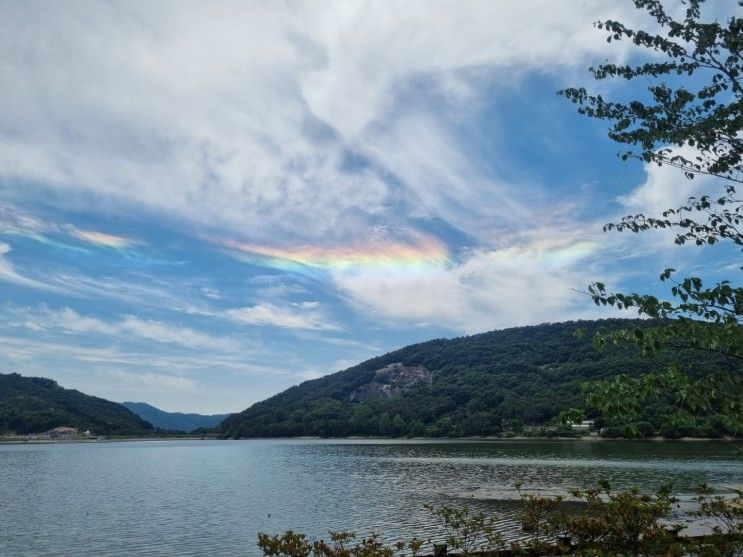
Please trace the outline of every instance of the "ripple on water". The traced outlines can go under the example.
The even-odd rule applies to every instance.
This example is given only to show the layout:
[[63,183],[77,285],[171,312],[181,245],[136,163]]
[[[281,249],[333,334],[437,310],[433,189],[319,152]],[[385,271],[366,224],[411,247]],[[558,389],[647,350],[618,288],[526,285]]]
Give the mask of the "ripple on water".
[[732,447],[724,443],[665,443],[488,442],[270,441],[188,441],[0,446],[0,476],[3,482],[3,495],[0,499],[0,555],[259,555],[255,544],[258,531],[276,533],[292,528],[314,537],[326,537],[328,530],[356,530],[361,536],[379,532],[387,543],[416,536],[440,538],[441,530],[424,505],[463,504],[496,514],[498,524],[511,537],[518,536],[515,481],[550,494],[593,484],[599,479],[607,479],[622,488],[634,484],[649,490],[673,480],[681,491],[689,491],[701,481],[722,487],[740,482],[743,466]]

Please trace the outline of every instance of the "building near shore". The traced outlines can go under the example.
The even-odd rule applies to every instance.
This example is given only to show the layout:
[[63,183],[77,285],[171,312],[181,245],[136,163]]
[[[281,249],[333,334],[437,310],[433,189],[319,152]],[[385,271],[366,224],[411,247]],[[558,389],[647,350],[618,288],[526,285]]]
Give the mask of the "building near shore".
[[78,429],[70,427],[63,426],[59,426],[47,431],[42,434],[44,437],[55,438],[63,438],[70,437],[78,435]]

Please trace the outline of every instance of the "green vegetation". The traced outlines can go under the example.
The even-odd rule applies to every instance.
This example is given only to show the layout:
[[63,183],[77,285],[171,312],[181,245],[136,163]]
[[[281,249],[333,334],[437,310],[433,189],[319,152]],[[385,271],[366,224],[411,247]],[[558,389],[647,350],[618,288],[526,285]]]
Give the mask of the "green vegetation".
[[[607,331],[624,329],[636,323],[628,320],[603,320],[559,323],[509,329],[448,340],[440,339],[409,346],[367,361],[346,370],[293,387],[226,419],[217,429],[224,437],[343,436],[482,436],[530,433],[537,435],[577,435],[570,426],[531,430],[529,426],[544,426],[557,418],[561,411],[584,402],[580,386],[588,380],[608,379],[623,373],[635,377],[665,369],[672,360],[672,354],[660,353],[652,360],[641,357],[633,347],[618,347],[612,351],[596,352],[589,341],[574,334],[578,328],[590,335],[602,328]],[[690,374],[697,368],[721,367],[727,365],[717,354],[681,350],[675,354],[683,357]],[[648,434],[656,434],[666,423],[666,417],[676,410],[661,399],[650,404],[645,419],[651,424]],[[732,433],[710,415],[698,421],[698,430],[688,430],[686,434],[720,436]],[[380,373],[393,364],[407,365],[408,376]],[[401,377],[408,382],[398,383]]]
[[16,373],[10,374],[0,374],[0,434],[11,433],[21,434],[38,433],[60,426],[74,427],[81,431],[89,430],[95,435],[144,435],[153,433],[153,426],[118,403],[87,395],[75,390],[62,388],[54,380],[35,377],[24,377]]
[[[647,555],[715,557],[740,555],[743,550],[743,491],[737,490],[727,497],[713,493],[707,486],[699,486],[699,494],[694,501],[694,509],[686,519],[671,524],[673,507],[677,502],[670,485],[663,486],[654,494],[644,494],[633,488],[618,492],[605,482],[594,488],[572,491],[570,502],[561,496],[545,496],[538,493],[521,493],[521,529],[525,536],[522,540],[507,544],[495,527],[498,517],[449,507],[429,509],[440,519],[444,530],[447,549],[454,550],[454,555],[501,557],[521,555],[561,555],[592,556]],[[426,543],[417,538],[386,547],[374,535],[354,545],[355,535],[349,532],[330,532],[331,543],[307,538],[290,530],[280,535],[259,534],[258,545],[265,556],[294,557],[373,557],[418,556],[424,546],[430,547],[430,538]],[[704,536],[684,537],[677,534],[698,519],[704,519],[711,530]],[[434,556],[441,545],[433,544]]]
[[168,412],[159,409],[146,403],[140,402],[125,402],[120,404],[146,421],[152,424],[157,428],[169,431],[192,432],[196,430],[207,429],[213,428],[231,414],[208,415],[204,415],[192,413]]
[[[679,168],[679,180],[705,178],[713,191],[655,216],[628,215],[619,222],[605,225],[604,230],[639,232],[668,229],[674,231],[676,244],[714,245],[723,243],[742,249],[743,200],[736,194],[736,186],[743,183],[743,20],[739,13],[705,19],[702,0],[687,0],[681,15],[674,5],[668,10],[660,0],[635,0],[635,5],[652,18],[651,30],[633,29],[618,21],[606,20],[595,25],[608,33],[607,41],[628,41],[645,50],[646,62],[633,65],[606,63],[590,70],[594,78],[636,80],[643,86],[635,99],[614,101],[589,93],[583,88],[570,88],[559,92],[578,105],[578,113],[610,123],[609,138],[634,149],[621,154],[623,159],[636,158],[648,163]],[[663,269],[659,278],[670,285],[671,300],[660,300],[651,294],[610,292],[602,282],[589,285],[589,293],[596,304],[634,310],[660,323],[638,324],[630,330],[603,332],[596,337],[596,345],[633,343],[651,356],[665,347],[687,347],[724,354],[729,360],[743,361],[743,289],[726,279],[709,288],[700,277],[674,278],[676,269]],[[589,389],[589,403],[610,414],[616,425],[635,435],[637,429],[627,425],[640,418],[642,404],[649,398],[666,398],[678,409],[672,428],[678,434],[698,417],[712,414],[736,430],[743,428],[743,382],[738,365],[729,371],[709,367],[690,378],[674,369],[637,382],[624,378]]]
[[473,512],[467,506],[459,508],[445,506],[437,508],[429,506],[427,508],[438,518],[445,531],[445,540],[447,547],[465,556],[477,551],[493,551],[505,548],[505,541],[502,535],[497,529],[497,522],[496,517],[487,515],[482,512]]

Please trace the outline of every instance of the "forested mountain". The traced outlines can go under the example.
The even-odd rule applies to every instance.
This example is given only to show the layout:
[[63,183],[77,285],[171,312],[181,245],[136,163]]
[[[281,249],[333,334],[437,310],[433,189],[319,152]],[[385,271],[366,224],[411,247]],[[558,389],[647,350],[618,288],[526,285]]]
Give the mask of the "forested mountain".
[[167,430],[189,432],[202,428],[213,428],[231,414],[204,415],[193,413],[167,412],[143,402],[132,402],[126,401],[121,403],[125,407],[156,427]]
[[43,432],[58,426],[76,427],[81,431],[89,430],[96,435],[134,435],[149,434],[153,432],[153,426],[120,404],[93,396],[86,395],[76,390],[62,388],[54,380],[37,377],[24,377],[16,373],[0,374],[0,434],[10,432],[22,434]]
[[[634,321],[615,319],[611,320],[567,322],[507,329],[453,339],[438,339],[405,347],[339,372],[295,386],[226,419],[217,429],[226,437],[383,435],[388,436],[468,436],[495,435],[507,430],[517,431],[524,425],[548,424],[561,410],[584,403],[579,386],[586,380],[609,378],[622,373],[633,375],[664,369],[673,359],[692,369],[710,369],[723,364],[712,355],[681,351],[663,354],[654,360],[644,359],[631,347],[611,347],[600,353],[592,347],[590,337],[600,326],[607,329],[628,328]],[[663,402],[649,409],[649,419],[663,420]],[[576,329],[584,329],[586,333],[581,339],[575,336]]]

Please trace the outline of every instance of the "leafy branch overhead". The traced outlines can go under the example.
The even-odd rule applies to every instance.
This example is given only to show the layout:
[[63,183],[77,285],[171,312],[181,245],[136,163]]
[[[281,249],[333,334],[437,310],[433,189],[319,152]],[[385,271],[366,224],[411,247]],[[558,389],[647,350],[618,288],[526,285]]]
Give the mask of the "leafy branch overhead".
[[[741,53],[743,49],[743,17],[731,16],[723,23],[701,20],[703,0],[689,0],[683,19],[678,20],[669,15],[661,0],[635,0],[635,5],[654,18],[662,32],[658,33],[632,29],[620,22],[609,20],[597,22],[595,26],[608,32],[607,40],[629,40],[638,46],[653,51],[653,61],[638,65],[603,64],[590,70],[595,79],[620,78],[630,80],[640,77],[649,79],[648,96],[645,100],[633,100],[627,103],[607,101],[600,95],[590,95],[585,88],[569,88],[559,92],[578,105],[580,114],[613,122],[608,136],[615,141],[634,146],[640,150],[624,152],[623,158],[637,157],[645,161],[676,166],[688,172],[688,178],[698,173],[721,177],[731,181],[743,183],[740,172],[743,149],[743,138],[740,134],[743,120]],[[692,146],[699,154],[690,158],[675,153],[672,147]],[[676,88],[672,88],[673,80],[682,81]]]
[[[680,229],[676,243],[692,241],[698,245],[713,244],[725,238],[743,247],[743,238],[739,229],[743,209],[731,183],[743,183],[741,162],[743,158],[743,89],[740,84],[743,77],[743,18],[731,16],[723,25],[716,21],[701,22],[701,0],[689,1],[684,20],[673,20],[659,0],[635,0],[636,7],[647,10],[663,30],[662,34],[630,29],[620,22],[610,20],[598,22],[596,26],[609,32],[608,41],[629,39],[636,45],[654,51],[653,58],[664,55],[666,60],[642,64],[637,66],[606,64],[590,69],[597,80],[620,77],[630,80],[641,77],[649,81],[647,99],[624,103],[608,101],[600,95],[589,95],[585,88],[569,88],[558,92],[578,105],[579,114],[611,122],[609,137],[617,142],[634,146],[635,150],[622,153],[623,160],[632,157],[648,162],[680,168],[689,180],[699,174],[712,176],[728,182],[722,195],[690,198],[686,205],[666,210],[661,217],[648,217],[642,214],[625,216],[619,223],[607,224],[604,229],[629,230],[635,232],[663,228]],[[700,221],[692,217],[697,213],[703,217]]]
[[[701,279],[692,276],[674,284],[671,291],[677,302],[661,300],[652,295],[638,294],[608,293],[604,284],[599,282],[589,285],[588,291],[596,305],[607,305],[623,309],[635,308],[639,314],[657,320],[664,320],[661,326],[636,325],[634,329],[609,332],[602,331],[593,339],[596,349],[603,349],[608,342],[616,344],[627,342],[637,344],[646,355],[656,355],[665,345],[681,345],[715,351],[737,360],[743,358],[743,338],[740,327],[740,322],[743,315],[743,288],[730,286],[729,281],[723,281],[710,288],[704,288]],[[663,282],[671,280],[673,269],[666,269],[660,277]]]
[[[607,41],[630,41],[649,55],[649,61],[636,64],[606,63],[589,69],[594,79],[639,79],[645,85],[638,98],[623,103],[592,94],[582,87],[570,88],[558,92],[579,106],[578,113],[610,123],[609,138],[631,148],[619,154],[625,160],[632,158],[645,162],[680,169],[679,179],[693,179],[699,175],[718,180],[721,193],[689,198],[685,204],[663,211],[661,215],[633,214],[604,226],[604,231],[642,232],[667,228],[676,232],[675,243],[706,246],[729,242],[742,249],[743,200],[736,194],[736,184],[743,184],[743,18],[739,10],[725,18],[706,17],[704,0],[688,0],[682,15],[677,17],[659,0],[635,0],[635,6],[653,18],[652,31],[631,28],[615,20],[598,21],[595,26],[607,33]],[[645,401],[649,396],[660,397],[664,390],[678,408],[677,420],[685,420],[697,413],[717,413],[737,431],[743,424],[740,407],[741,402],[740,361],[743,357],[743,289],[726,279],[707,287],[701,277],[674,278],[675,269],[665,269],[659,279],[670,286],[670,300],[662,300],[652,294],[610,292],[602,281],[589,285],[588,292],[595,304],[633,310],[651,319],[628,330],[598,332],[593,341],[598,350],[610,344],[635,343],[645,355],[655,356],[665,347],[685,347],[722,354],[728,360],[728,369],[695,369],[690,376],[673,367],[668,372],[635,379],[626,376],[587,385],[588,403],[633,437]],[[710,392],[720,396],[704,397]]]

